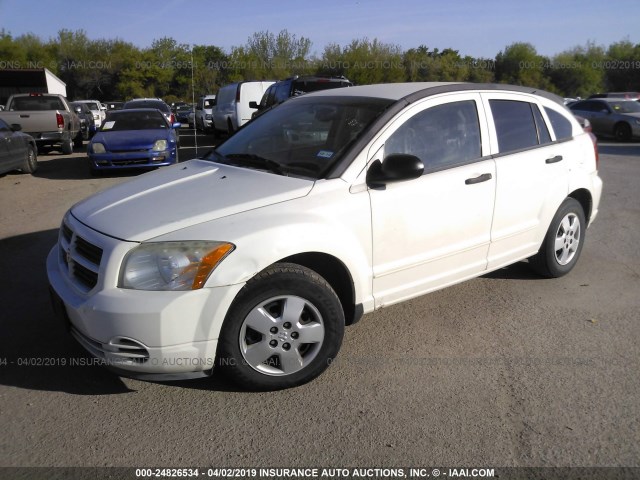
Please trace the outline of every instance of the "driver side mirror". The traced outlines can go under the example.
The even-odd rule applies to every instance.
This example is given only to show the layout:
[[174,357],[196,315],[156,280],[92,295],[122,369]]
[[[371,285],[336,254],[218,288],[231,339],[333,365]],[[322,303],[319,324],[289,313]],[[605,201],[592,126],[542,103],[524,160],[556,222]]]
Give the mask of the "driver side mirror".
[[372,163],[367,172],[366,179],[367,185],[373,188],[385,187],[389,183],[411,180],[422,176],[424,172],[424,165],[420,159],[414,155],[402,154],[391,154],[382,161],[376,160]]

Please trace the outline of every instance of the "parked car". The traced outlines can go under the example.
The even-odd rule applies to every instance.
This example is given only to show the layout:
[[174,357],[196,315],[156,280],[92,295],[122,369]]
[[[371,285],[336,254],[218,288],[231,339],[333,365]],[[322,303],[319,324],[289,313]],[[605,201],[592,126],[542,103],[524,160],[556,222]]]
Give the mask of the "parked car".
[[224,132],[228,134],[233,133],[252,118],[252,114],[256,111],[256,107],[251,107],[250,104],[259,102],[263,96],[267,88],[275,82],[271,81],[249,81],[229,84],[220,88],[216,101],[216,107],[213,112],[213,124],[214,132]]
[[624,100],[612,98],[601,98],[597,99],[585,100],[568,106],[573,113],[589,120],[594,134],[604,136],[612,136],[619,141],[628,141],[635,137],[640,136],[640,104],[632,100]]
[[[165,117],[170,125],[177,123],[175,116],[168,105],[162,100],[158,98],[135,98],[123,104],[122,109],[154,108],[160,111]],[[176,130],[175,132],[178,148],[180,145],[180,140],[178,130]]]
[[621,99],[640,100],[640,92],[607,92],[605,93],[600,93],[594,94],[589,96],[588,99],[597,99],[606,98]]
[[75,100],[74,103],[85,103],[93,113],[94,121],[96,130],[100,127],[106,116],[106,110],[99,101],[95,100]]
[[97,130],[95,126],[93,112],[91,111],[86,103],[81,103],[71,102],[71,107],[78,117],[80,121],[80,131],[81,131],[83,140],[88,140],[94,135]]
[[0,174],[15,170],[20,170],[24,173],[34,173],[37,169],[37,148],[35,140],[31,136],[21,132],[21,126],[18,124],[8,125],[4,120],[0,119]]
[[[339,350],[345,325],[356,322],[363,314],[529,259],[529,265],[545,277],[559,277],[572,271],[584,247],[586,230],[598,213],[602,183],[597,171],[597,146],[556,96],[532,88],[473,84],[412,83],[372,85],[316,92],[293,98],[252,121],[204,157],[146,175],[97,194],[73,206],[63,219],[59,239],[47,258],[47,269],[55,306],[71,333],[87,350],[121,374],[156,380],[204,376],[219,368],[248,389],[272,389],[291,387],[313,379],[329,366]],[[428,335],[428,318],[417,336]]]
[[216,95],[209,94],[200,97],[195,107],[194,121],[196,130],[206,131],[211,129],[213,120],[212,121],[213,110],[216,104]]
[[107,111],[112,110],[116,110],[121,109],[125,102],[121,101],[109,101],[104,103]]
[[87,149],[91,173],[96,174],[103,171],[127,168],[146,168],[164,166],[178,163],[178,150],[176,129],[180,127],[179,123],[170,124],[164,115],[156,109],[148,108],[146,109],[126,109],[109,111],[104,123],[99,131],[90,142]]
[[295,76],[284,80],[276,82],[269,87],[262,97],[259,103],[255,102],[250,102],[250,108],[258,109],[252,113],[252,118],[254,118],[262,113],[266,110],[275,106],[294,96],[297,96],[315,91],[337,88],[354,86],[346,77],[306,76]]
[[193,110],[193,106],[189,104],[180,105],[176,106],[175,113],[176,121],[185,124],[189,124],[189,116]]
[[79,118],[72,110],[65,97],[57,94],[30,93],[26,94],[16,94],[9,97],[4,111],[0,113],[0,117],[9,125],[19,124],[21,131],[32,136],[35,140],[38,148],[52,146],[59,149],[65,154],[72,154],[74,144],[81,147],[83,141]]

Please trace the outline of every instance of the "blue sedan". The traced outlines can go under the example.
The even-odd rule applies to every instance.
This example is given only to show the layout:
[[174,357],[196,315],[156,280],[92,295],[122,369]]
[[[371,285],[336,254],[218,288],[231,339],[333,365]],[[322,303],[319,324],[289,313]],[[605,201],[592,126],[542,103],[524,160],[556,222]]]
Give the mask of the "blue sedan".
[[144,168],[164,166],[178,163],[177,129],[182,125],[178,123],[170,124],[164,115],[158,109],[134,109],[109,111],[100,129],[92,139],[88,146],[88,154],[91,173],[96,174],[102,171],[140,167]]

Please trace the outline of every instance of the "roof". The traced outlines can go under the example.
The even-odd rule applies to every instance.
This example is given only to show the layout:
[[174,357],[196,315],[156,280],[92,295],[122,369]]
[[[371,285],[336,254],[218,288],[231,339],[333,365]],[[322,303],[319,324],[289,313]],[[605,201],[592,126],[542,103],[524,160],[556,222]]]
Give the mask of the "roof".
[[502,91],[535,94],[548,98],[563,105],[563,99],[556,95],[537,88],[500,84],[450,82],[413,82],[411,83],[395,83],[368,85],[351,87],[347,89],[331,90],[310,93],[304,96],[355,96],[379,98],[385,98],[391,100],[396,100],[404,99],[409,103],[421,98],[441,93],[446,93],[460,91]]

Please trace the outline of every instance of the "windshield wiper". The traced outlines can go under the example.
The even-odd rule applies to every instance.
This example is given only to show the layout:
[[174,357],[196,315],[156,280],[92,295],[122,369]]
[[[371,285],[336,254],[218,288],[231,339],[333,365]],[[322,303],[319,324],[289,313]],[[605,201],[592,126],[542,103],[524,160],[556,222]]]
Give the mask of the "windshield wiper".
[[286,175],[286,166],[276,161],[253,154],[229,154],[225,156],[225,158],[242,165],[252,166],[265,169],[274,173],[282,175]]

